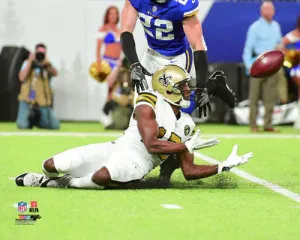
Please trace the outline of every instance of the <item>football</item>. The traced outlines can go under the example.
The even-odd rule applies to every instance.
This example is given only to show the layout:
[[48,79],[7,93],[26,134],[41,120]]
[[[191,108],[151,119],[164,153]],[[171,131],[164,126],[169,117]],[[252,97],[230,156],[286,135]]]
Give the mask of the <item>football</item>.
[[267,51],[259,55],[255,60],[250,70],[250,75],[255,78],[264,78],[269,77],[273,75],[279,71],[283,64],[284,58],[284,54],[280,51],[274,50],[272,51]]

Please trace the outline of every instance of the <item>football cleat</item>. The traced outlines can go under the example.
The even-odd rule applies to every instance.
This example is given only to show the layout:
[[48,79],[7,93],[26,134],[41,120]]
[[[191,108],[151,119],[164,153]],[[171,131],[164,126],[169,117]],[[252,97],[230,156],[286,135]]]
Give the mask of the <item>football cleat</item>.
[[237,98],[236,100],[235,93],[229,87],[227,84],[226,79],[226,77],[223,71],[217,70],[209,77],[208,81],[208,85],[214,85],[213,88],[213,90],[208,94],[212,94],[212,95],[217,97],[224,101],[230,108],[234,108],[235,107],[237,103]]
[[72,178],[70,175],[67,174],[61,177],[54,178],[48,179],[40,184],[40,187],[49,188],[68,188],[69,184],[69,183]]
[[15,178],[15,182],[17,186],[21,186],[30,187],[28,186],[34,187],[38,187],[41,183],[45,177],[45,175],[44,174],[32,173],[23,173]]

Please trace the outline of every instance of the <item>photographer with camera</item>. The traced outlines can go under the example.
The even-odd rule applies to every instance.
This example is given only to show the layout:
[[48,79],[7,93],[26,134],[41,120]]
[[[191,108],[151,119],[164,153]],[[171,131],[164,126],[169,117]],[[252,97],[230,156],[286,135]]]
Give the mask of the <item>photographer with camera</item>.
[[30,53],[29,58],[25,60],[19,74],[19,79],[22,85],[19,96],[19,107],[17,121],[18,128],[23,129],[31,128],[34,126],[47,129],[59,129],[60,123],[52,109],[52,93],[50,85],[50,81],[51,77],[57,76],[57,71],[48,60],[47,55],[47,50],[45,45],[40,43],[36,45],[34,53]]

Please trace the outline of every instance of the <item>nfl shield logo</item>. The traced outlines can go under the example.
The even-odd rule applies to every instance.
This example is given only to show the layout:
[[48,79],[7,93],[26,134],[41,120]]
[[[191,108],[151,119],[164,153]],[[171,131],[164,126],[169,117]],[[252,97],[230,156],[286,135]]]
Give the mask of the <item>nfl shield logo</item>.
[[27,209],[27,202],[25,202],[21,201],[23,202],[18,202],[18,211],[21,212],[25,212]]

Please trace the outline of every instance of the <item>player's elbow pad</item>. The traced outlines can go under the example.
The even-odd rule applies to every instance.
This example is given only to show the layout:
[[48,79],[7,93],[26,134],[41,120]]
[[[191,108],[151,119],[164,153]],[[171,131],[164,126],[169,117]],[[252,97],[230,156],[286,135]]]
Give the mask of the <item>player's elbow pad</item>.
[[127,59],[130,64],[131,65],[139,61],[136,50],[134,38],[132,33],[127,31],[126,32],[122,32],[121,37],[121,42],[123,51]]

